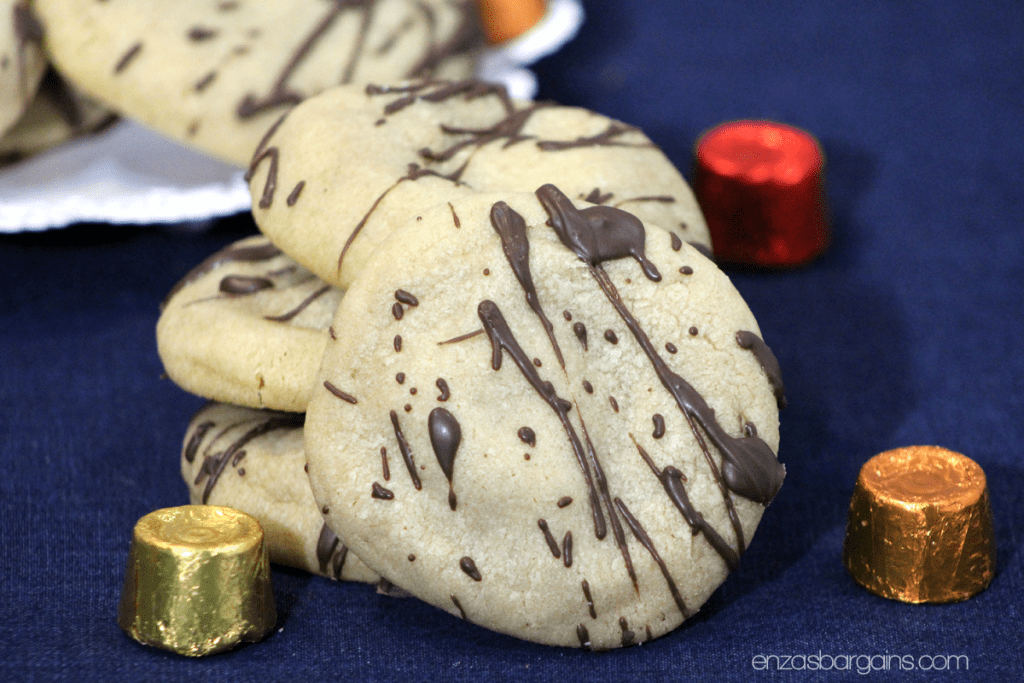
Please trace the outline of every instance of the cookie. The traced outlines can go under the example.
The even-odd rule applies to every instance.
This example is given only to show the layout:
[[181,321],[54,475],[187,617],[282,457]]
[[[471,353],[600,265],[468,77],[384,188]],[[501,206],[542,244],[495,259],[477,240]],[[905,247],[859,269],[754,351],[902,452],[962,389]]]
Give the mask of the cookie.
[[41,46],[43,36],[42,27],[31,10],[28,0],[0,0],[0,135],[8,130],[20,118],[34,96],[46,66],[46,59]]
[[103,105],[75,91],[54,69],[48,68],[32,101],[21,117],[0,139],[0,165],[12,163],[59,145],[78,137],[103,131],[119,119]]
[[192,503],[226,506],[249,514],[258,520],[263,528],[271,561],[332,578],[375,583],[380,579],[342,544],[325,524],[311,492],[305,470],[305,456],[302,444],[302,415],[252,409],[210,402],[191,418],[182,447],[181,473],[188,487]]
[[245,166],[266,129],[286,109],[302,99],[337,83],[396,80],[424,76],[465,77],[473,72],[473,52],[482,41],[473,3],[463,0],[214,0],[171,3],[158,0],[37,0],[35,7],[45,28],[46,44],[52,60],[72,81],[124,115],[229,162]]
[[471,191],[532,191],[544,183],[554,183],[571,197],[629,210],[641,218],[674,231],[682,241],[710,245],[707,229],[691,190],[669,160],[639,129],[583,109],[511,100],[501,86],[472,81],[450,82],[431,81],[397,86],[347,86],[334,88],[299,105],[271,129],[255,155],[250,170],[254,217],[261,230],[285,251],[326,281],[347,288],[370,254],[396,225],[409,221],[427,207],[469,195]]
[[250,407],[304,412],[330,331],[330,323],[344,292],[323,282],[293,261],[261,235],[241,240],[212,255],[188,273],[173,289],[164,302],[157,326],[158,351],[168,376],[184,390],[206,398]]
[[785,470],[777,460],[779,404],[783,401],[781,376],[748,308],[726,276],[692,246],[620,209],[575,201],[549,184],[530,194],[482,194],[435,207],[392,234],[373,255],[338,307],[335,326],[345,323],[327,347],[304,427],[311,488],[331,528],[370,566],[397,586],[458,617],[529,641],[602,650],[647,641],[673,629],[697,611],[742,556],[766,507],[780,488]]

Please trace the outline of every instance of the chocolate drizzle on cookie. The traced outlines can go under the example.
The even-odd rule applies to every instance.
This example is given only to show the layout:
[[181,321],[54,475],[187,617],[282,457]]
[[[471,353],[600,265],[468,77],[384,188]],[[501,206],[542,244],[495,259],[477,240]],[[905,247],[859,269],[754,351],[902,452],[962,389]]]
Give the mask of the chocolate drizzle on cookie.
[[222,451],[214,453],[209,452],[222,435],[232,428],[241,425],[233,425],[219,433],[208,445],[204,452],[203,463],[193,483],[197,486],[206,480],[206,484],[201,497],[201,503],[207,504],[212,491],[224,470],[229,466],[236,467],[244,456],[244,447],[251,441],[276,430],[302,428],[305,415],[273,411],[263,411],[255,426],[248,429],[232,442]]
[[316,555],[321,573],[333,577],[338,580],[342,580],[342,572],[348,552],[348,548],[342,544],[334,532],[324,523],[321,528],[316,548]]
[[784,386],[781,374],[781,369],[777,359],[772,351],[758,335],[748,331],[737,331],[736,340],[740,347],[751,351],[766,374],[768,381],[774,392],[778,406],[781,410],[786,407],[787,403]]
[[233,245],[225,248],[213,254],[191,270],[172,288],[161,304],[161,310],[165,307],[167,303],[178,291],[207,274],[227,263],[234,262],[256,262],[269,260],[283,254],[273,243],[268,242],[241,246]]

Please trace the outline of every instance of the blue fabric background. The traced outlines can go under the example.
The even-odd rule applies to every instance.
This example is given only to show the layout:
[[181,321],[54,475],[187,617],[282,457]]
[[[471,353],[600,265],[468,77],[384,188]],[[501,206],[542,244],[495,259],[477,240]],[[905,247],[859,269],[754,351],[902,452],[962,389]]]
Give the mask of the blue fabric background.
[[[486,631],[413,600],[386,599],[363,585],[342,585],[287,569],[273,571],[280,629],[263,643],[197,662],[137,645],[114,622],[131,530],[139,516],[188,501],[178,470],[179,447],[188,418],[203,403],[162,378],[153,335],[159,302],[176,280],[215,249],[255,230],[248,215],[222,220],[200,235],[165,226],[81,226],[38,234],[0,237],[0,680],[358,680],[364,683],[399,680],[866,680],[860,673],[754,671],[755,655],[888,655],[889,672],[873,671],[870,679],[1019,681],[1024,677],[1022,567],[1024,540],[1024,191],[1024,5],[1019,1],[900,3],[883,1],[698,2],[605,0],[586,2],[588,20],[576,41],[537,66],[542,97],[587,107],[642,127],[687,174],[696,137],[710,126],[735,118],[769,118],[802,127],[818,136],[826,153],[835,242],[822,259],[799,271],[733,273],[785,372],[790,405],[783,413],[781,457],[790,473],[741,566],[694,619],[666,637],[642,646],[601,654],[538,646]],[[939,444],[973,457],[988,474],[999,551],[996,577],[989,590],[962,604],[914,607],[874,597],[851,582],[840,560],[847,506],[858,469],[875,452],[911,444]],[[944,672],[900,671],[901,662],[935,655],[967,655],[970,668]]]

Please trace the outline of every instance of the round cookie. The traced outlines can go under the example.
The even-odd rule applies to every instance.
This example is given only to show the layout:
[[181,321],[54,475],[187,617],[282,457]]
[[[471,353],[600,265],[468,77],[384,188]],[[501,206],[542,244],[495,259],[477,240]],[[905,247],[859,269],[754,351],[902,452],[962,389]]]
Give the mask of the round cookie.
[[158,351],[168,376],[183,389],[199,396],[249,407],[304,412],[330,331],[330,324],[343,291],[324,283],[281,252],[262,235],[238,241],[206,259],[183,278],[165,299],[157,326]]
[[319,383],[307,409],[305,440],[311,486],[331,528],[370,566],[397,586],[452,614],[501,632],[540,643],[602,649],[648,641],[673,629],[696,611],[738,562],[766,506],[780,488],[785,470],[777,460],[779,407],[784,395],[776,361],[759,337],[757,323],[731,283],[709,260],[668,232],[617,209],[574,201],[550,184],[532,194],[482,194],[435,207],[386,239],[339,305],[335,325],[345,322],[325,351]]
[[0,0],[0,134],[4,133],[19,119],[34,96],[46,66],[46,58],[41,47],[43,37],[42,28],[31,9],[28,0]]
[[15,162],[84,135],[101,132],[117,121],[117,116],[95,101],[80,94],[65,81],[53,68],[46,71],[35,97],[19,120],[0,139],[0,165]]
[[386,87],[341,86],[309,99],[287,114],[260,145],[249,169],[254,218],[259,226],[276,244],[326,281],[347,288],[375,248],[395,226],[407,222],[428,206],[471,194],[471,190],[531,192],[543,183],[555,183],[572,198],[627,209],[643,219],[677,232],[683,241],[710,246],[707,228],[690,188],[665,155],[638,129],[583,109],[511,100],[501,86],[472,81],[450,82],[433,81]]
[[302,444],[302,415],[258,410],[210,402],[191,418],[182,447],[181,473],[189,489],[191,503],[225,506],[253,515],[263,527],[271,561],[333,578],[374,583],[380,579],[342,544],[326,525],[313,498],[305,471],[305,456]]
[[35,8],[45,27],[47,49],[53,61],[73,82],[122,113],[173,138],[195,146],[223,160],[244,166],[269,125],[286,109],[303,98],[335,84],[429,76],[465,77],[473,72],[473,52],[481,43],[474,4],[465,0],[219,0],[172,2],[163,0],[36,0]]

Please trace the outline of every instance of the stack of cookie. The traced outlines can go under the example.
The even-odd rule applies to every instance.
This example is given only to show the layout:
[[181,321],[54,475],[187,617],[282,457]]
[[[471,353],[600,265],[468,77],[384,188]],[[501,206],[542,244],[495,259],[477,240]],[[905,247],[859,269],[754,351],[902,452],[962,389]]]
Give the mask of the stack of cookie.
[[601,649],[639,643],[666,633],[695,612],[738,562],[785,473],[778,461],[778,410],[784,399],[778,367],[744,301],[710,259],[702,214],[680,174],[639,129],[581,109],[513,100],[500,87],[475,81],[422,80],[332,87],[279,115],[256,148],[249,171],[254,217],[263,235],[235,243],[197,266],[167,297],[157,330],[167,375],[183,387],[213,400],[192,419],[184,441],[181,464],[194,501],[240,507],[265,523],[273,559],[337,578],[383,582],[482,626],[540,643]]
[[740,295],[710,259],[707,227],[683,177],[639,129],[586,110],[511,99],[502,87],[468,79],[480,41],[474,5],[464,0],[339,0],[327,2],[212,0],[197,7],[151,1],[35,0],[31,36],[66,79],[117,112],[249,170],[253,216],[263,235],[235,243],[196,266],[167,296],[157,327],[158,349],[170,379],[211,402],[194,416],[184,438],[180,463],[193,502],[233,506],[261,520],[273,560],[334,578],[371,582],[411,595],[482,626],[540,643],[602,649],[640,643],[668,632],[694,613],[737,564],[785,474],[778,460],[778,410],[784,399],[777,365]]

